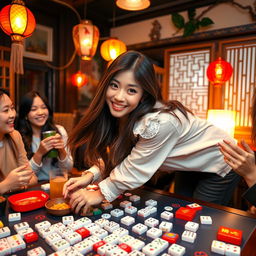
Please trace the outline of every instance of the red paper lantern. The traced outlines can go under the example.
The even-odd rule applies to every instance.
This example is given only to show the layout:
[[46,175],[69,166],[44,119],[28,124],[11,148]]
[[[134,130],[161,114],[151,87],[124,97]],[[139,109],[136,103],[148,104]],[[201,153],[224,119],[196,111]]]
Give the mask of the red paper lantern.
[[3,31],[11,37],[12,41],[11,58],[10,63],[11,61],[11,70],[19,74],[23,74],[23,47],[22,40],[27,37],[31,36],[35,28],[36,24],[35,19],[31,11],[27,8],[22,0],[13,0],[10,5],[5,6],[0,13],[0,25]]
[[81,87],[87,84],[88,80],[87,76],[83,73],[80,71],[78,71],[78,72],[72,75],[71,77],[71,81],[74,86]]
[[233,72],[233,69],[230,63],[227,62],[220,57],[217,60],[209,64],[208,68],[207,69],[207,76],[209,80],[210,81],[217,85],[220,85],[224,83],[229,80]]

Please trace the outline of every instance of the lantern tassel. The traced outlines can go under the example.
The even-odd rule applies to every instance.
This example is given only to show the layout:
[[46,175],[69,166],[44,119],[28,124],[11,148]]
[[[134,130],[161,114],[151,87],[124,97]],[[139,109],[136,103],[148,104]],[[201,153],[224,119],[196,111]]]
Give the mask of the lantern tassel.
[[24,74],[23,63],[23,57],[24,47],[22,42],[13,42],[11,46],[11,50],[10,67],[10,71],[19,74]]

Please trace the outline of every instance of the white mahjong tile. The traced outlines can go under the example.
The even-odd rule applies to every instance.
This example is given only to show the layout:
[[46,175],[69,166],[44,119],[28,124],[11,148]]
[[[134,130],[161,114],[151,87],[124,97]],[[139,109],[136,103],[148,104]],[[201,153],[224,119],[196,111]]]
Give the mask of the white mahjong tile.
[[128,235],[129,233],[129,231],[127,229],[120,227],[112,232],[114,233],[112,234],[119,235],[117,236],[121,237],[125,235]]
[[101,215],[101,218],[107,219],[107,220],[111,218],[111,214],[105,213]]
[[22,239],[20,235],[16,234],[17,235],[10,236],[6,238],[11,248],[12,253],[13,253],[26,248],[26,244],[23,239]]
[[81,222],[82,224],[82,226],[88,225],[88,224],[92,223],[92,220],[87,217],[83,217],[75,221],[77,222]]
[[101,241],[101,239],[94,235],[92,235],[88,237],[87,236],[86,240],[89,240],[93,242],[93,244],[97,243],[97,242]]
[[139,223],[137,224],[132,227],[132,230],[135,234],[136,233],[140,235],[146,232],[148,228],[147,226],[141,223]]
[[157,228],[153,228],[155,227],[151,228],[147,231],[146,235],[149,237],[154,239],[160,237],[162,234],[162,230]]
[[199,224],[195,222],[189,221],[185,224],[185,229],[191,231],[196,232],[198,230],[199,226]]
[[241,248],[239,246],[231,244],[226,244],[225,253],[226,256],[239,256],[241,252]]
[[148,199],[150,200],[145,201],[145,205],[148,206],[157,206],[157,201],[152,199]]
[[17,212],[18,213],[12,213],[8,214],[8,221],[11,222],[16,221],[20,221],[21,219],[21,213]]
[[62,219],[62,223],[65,225],[69,224],[74,222],[74,217],[72,216],[63,216]]
[[2,256],[11,254],[11,248],[6,238],[2,238],[1,240],[0,238],[0,255]]
[[65,240],[67,240],[70,244],[71,245],[75,244],[81,241],[82,240],[82,236],[76,232],[74,232],[65,236]]
[[125,236],[119,238],[119,244],[124,243],[129,245],[131,241],[132,244],[135,240],[135,238],[134,237],[129,235],[125,235]]
[[33,249],[32,249],[27,252],[27,256],[45,256],[46,254],[46,253],[42,247],[37,247]]
[[93,235],[97,236],[98,238],[102,239],[108,235],[108,232],[104,229],[101,228],[101,229],[93,231],[92,234]]
[[119,228],[120,226],[120,224],[116,222],[112,221],[108,222],[110,223],[107,223],[104,225],[104,229],[111,233],[115,230]]
[[149,206],[151,205],[147,206],[146,205],[145,210],[147,210],[151,213],[150,214],[156,213],[157,212],[157,208],[153,206]]
[[51,247],[52,243],[53,243],[57,241],[62,239],[62,238],[56,231],[55,233],[49,234],[49,235],[45,237],[45,240]]
[[63,256],[83,256],[83,254],[82,254],[75,248],[71,246],[69,247],[68,247],[60,251],[60,255]]
[[211,251],[219,254],[223,255],[225,254],[226,244],[226,243],[220,241],[214,240],[213,239],[211,246]]
[[124,211],[120,209],[115,209],[111,210],[110,214],[114,217],[120,217],[124,215]]
[[115,234],[111,234],[103,238],[103,242],[104,241],[107,243],[111,244],[115,245],[113,244],[118,244],[119,242],[119,238],[121,238],[117,235]]
[[168,253],[174,256],[183,256],[185,254],[186,250],[186,248],[180,245],[176,244],[173,244],[169,247],[168,252]]
[[53,250],[58,251],[60,251],[70,246],[69,242],[64,239],[63,239],[53,242],[51,246],[52,246]]
[[212,218],[209,216],[200,216],[200,220],[201,224],[207,224],[211,225],[212,223]]
[[89,230],[91,232],[97,230],[98,230],[102,227],[100,226],[95,223],[91,223],[85,226],[85,228]]
[[194,203],[186,205],[186,207],[193,208],[191,209],[201,208],[202,206],[196,203]]
[[140,196],[136,195],[133,195],[129,197],[129,200],[132,202],[136,202],[140,201]]
[[165,211],[161,213],[160,217],[163,219],[167,220],[171,220],[173,217],[173,213],[168,211]]
[[122,218],[121,218],[120,222],[125,225],[128,226],[133,225],[131,224],[135,223],[135,218],[134,218],[130,216],[126,216]]
[[137,212],[137,208],[133,206],[129,206],[125,208],[124,211],[129,214],[133,214]]
[[63,238],[67,235],[74,232],[74,230],[68,227],[64,226],[65,227],[62,227],[57,230],[55,229],[56,232]]
[[40,222],[36,224],[35,223],[35,228],[38,232],[40,229],[45,229],[50,227],[51,225],[52,224],[48,221],[42,221],[44,222]]
[[182,239],[184,241],[192,243],[194,243],[195,240],[197,235],[196,233],[188,230],[185,230],[182,234],[181,240]]
[[154,239],[151,243],[158,246],[161,252],[168,248],[169,244],[167,241],[160,238],[155,238],[157,239]]
[[14,230],[17,232],[20,230],[29,228],[29,224],[26,222],[20,222],[22,223],[18,223],[14,225]]
[[158,226],[159,222],[159,220],[152,217],[149,218],[144,221],[144,224],[149,227],[154,227]]
[[173,224],[174,223],[163,221],[162,221],[159,226],[159,230],[160,229],[164,232],[170,232],[172,230]]
[[97,253],[100,255],[106,255],[106,253],[110,253],[109,254],[114,250],[119,247],[115,246],[117,245],[113,245],[111,244],[107,243],[102,246],[98,248]]
[[4,226],[6,227],[0,228],[0,238],[4,238],[5,237],[10,236],[11,232],[9,228],[10,227]]
[[[82,221],[77,220],[73,222],[74,224],[72,227],[74,228],[75,226],[77,230],[78,229],[84,227],[84,223],[80,222]],[[70,224],[72,224],[71,222]],[[69,224],[68,223],[68,225],[69,225]]]
[[120,203],[120,207],[125,208],[132,205],[132,203],[130,201],[126,200],[121,202]]
[[45,190],[49,190],[50,188],[50,183],[45,183],[47,184],[42,184],[41,187],[41,189]]
[[[67,224],[67,227],[71,228],[72,230],[76,230],[82,227],[80,222],[72,222],[74,223]],[[90,225],[89,223],[88,225]]]
[[44,238],[51,234],[55,232],[53,228],[49,227],[50,228],[42,228],[38,230],[40,231],[38,231],[40,236],[43,238]]
[[148,244],[142,248],[142,252],[146,254],[148,256],[158,256],[161,252],[162,251],[158,248],[160,247],[155,244],[150,243]]
[[94,242],[89,240],[84,239],[84,240],[78,243],[73,246],[76,250],[83,254],[85,254],[91,251],[92,251]]
[[104,227],[105,224],[109,223],[109,220],[102,218],[99,219],[94,222],[94,223],[100,226],[100,227]]
[[104,210],[108,210],[113,209],[113,205],[110,203],[102,203],[101,206]]
[[150,209],[143,208],[139,210],[138,209],[137,215],[145,218],[149,216],[151,213]]
[[135,250],[131,252],[127,255],[132,256],[146,256],[144,253],[138,250]]
[[[120,248],[116,248],[113,252],[112,251],[110,255],[109,253],[109,256],[128,256],[128,253],[127,252]],[[106,256],[108,255],[107,253]]]
[[50,227],[56,231],[60,229],[63,229],[67,227],[61,222],[59,222],[54,224]]
[[145,246],[145,242],[142,241],[138,239],[134,239],[133,241],[127,241],[127,242],[126,244],[130,246],[133,250],[140,250]]
[[23,229],[17,232],[23,239],[24,237],[24,235],[34,232],[34,230],[33,229],[29,227],[30,228]]

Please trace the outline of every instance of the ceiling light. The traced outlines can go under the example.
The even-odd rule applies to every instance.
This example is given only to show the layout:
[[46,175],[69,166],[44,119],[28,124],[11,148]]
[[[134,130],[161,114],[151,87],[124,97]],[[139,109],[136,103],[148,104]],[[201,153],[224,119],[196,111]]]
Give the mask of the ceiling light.
[[131,11],[136,11],[145,9],[149,7],[150,5],[150,0],[117,0],[116,3],[116,4],[119,8]]

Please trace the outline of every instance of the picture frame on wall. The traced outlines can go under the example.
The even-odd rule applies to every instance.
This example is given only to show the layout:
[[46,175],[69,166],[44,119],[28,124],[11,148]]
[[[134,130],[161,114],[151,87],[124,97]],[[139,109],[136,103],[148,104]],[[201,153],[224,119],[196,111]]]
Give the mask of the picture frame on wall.
[[47,61],[52,61],[53,55],[53,28],[42,25],[36,24],[36,28],[31,37],[26,38],[24,41],[24,57],[25,57]]

